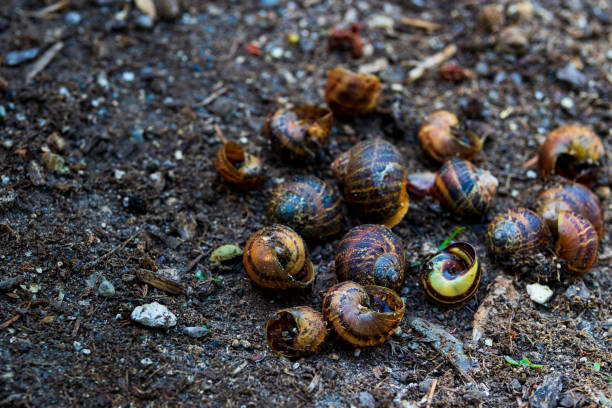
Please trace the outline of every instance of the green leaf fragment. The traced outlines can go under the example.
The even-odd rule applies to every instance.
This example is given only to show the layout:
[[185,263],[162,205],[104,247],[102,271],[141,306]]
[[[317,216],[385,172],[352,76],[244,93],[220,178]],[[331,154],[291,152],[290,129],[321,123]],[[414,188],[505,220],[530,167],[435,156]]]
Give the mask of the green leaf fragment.
[[243,255],[243,250],[239,247],[235,245],[231,244],[227,244],[221,246],[214,251],[209,258],[210,262],[226,262],[234,259],[239,257]]
[[204,277],[201,271],[199,269],[194,275],[196,278],[200,279],[204,279]]
[[600,371],[600,367],[601,368],[599,363],[594,363],[593,365],[593,369],[596,371]]
[[460,226],[438,247],[438,251],[440,251],[444,249],[458,234],[466,228],[467,227],[461,226]]
[[507,356],[505,356],[505,361],[513,365],[520,366],[518,365],[522,365],[520,363],[513,359]]

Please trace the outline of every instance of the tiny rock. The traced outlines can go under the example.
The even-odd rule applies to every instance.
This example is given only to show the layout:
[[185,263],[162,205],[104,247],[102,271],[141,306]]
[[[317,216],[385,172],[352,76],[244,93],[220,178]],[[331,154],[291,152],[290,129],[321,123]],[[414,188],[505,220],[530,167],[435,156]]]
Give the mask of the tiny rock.
[[526,289],[532,301],[536,303],[544,305],[552,298],[553,292],[548,286],[537,283],[532,283],[534,284],[527,285]]
[[359,397],[359,406],[365,408],[372,408],[376,407],[376,403],[374,398],[373,395],[368,392],[362,391],[364,392],[360,392]]
[[106,297],[111,297],[115,295],[115,288],[113,284],[109,281],[105,279],[100,283],[100,284],[98,288],[98,292],[101,296]]
[[165,306],[156,302],[136,307],[131,314],[131,319],[145,326],[160,328],[167,328],[175,326],[177,322],[176,316]]
[[504,23],[503,6],[496,4],[491,4],[484,6],[481,10],[480,20],[487,30],[491,32],[496,32],[500,30]]
[[508,8],[508,13],[511,15],[518,15],[521,19],[525,20],[529,20],[532,18],[534,9],[533,4],[529,1],[522,1],[514,4],[511,4]]
[[15,66],[19,65],[24,62],[34,59],[38,55],[39,49],[37,48],[30,48],[30,49],[15,51],[10,51],[5,54],[4,59],[4,63],[9,66]]
[[600,186],[595,191],[600,200],[604,201],[610,199],[611,195],[611,191],[610,187],[606,186]]
[[520,28],[515,26],[510,26],[501,31],[498,38],[497,48],[498,52],[510,54],[522,55],[526,52],[529,46],[529,40]]
[[38,186],[44,185],[46,181],[44,175],[40,166],[36,161],[33,160],[28,163],[28,175],[33,185]]
[[563,67],[557,70],[556,74],[556,78],[560,81],[571,85],[577,89],[583,88],[587,83],[587,78],[582,72],[578,70],[574,62],[570,62],[570,63]]
[[197,326],[194,326],[190,327],[184,327],[183,329],[183,333],[190,337],[195,338],[200,338],[206,336],[210,334],[210,330],[204,327]]

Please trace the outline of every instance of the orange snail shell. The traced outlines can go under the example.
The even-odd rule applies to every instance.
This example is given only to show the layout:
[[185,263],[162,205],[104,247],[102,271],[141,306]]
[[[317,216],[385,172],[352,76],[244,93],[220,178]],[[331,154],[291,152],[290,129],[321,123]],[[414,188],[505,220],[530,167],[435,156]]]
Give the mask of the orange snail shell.
[[340,115],[355,115],[364,114],[372,111],[377,105],[380,93],[380,81],[376,76],[368,74],[361,74],[352,72],[342,68],[335,68],[329,71],[325,91],[325,100],[334,113]]
[[324,342],[327,333],[326,324],[321,314],[310,307],[302,306],[283,309],[275,312],[272,317],[268,320],[266,327],[266,338],[268,343],[272,350],[278,354],[288,358],[296,358],[301,356],[315,353],[321,346]]
[[604,236],[604,226],[602,214],[598,198],[586,187],[578,183],[569,183],[549,189],[540,194],[536,203],[536,210],[547,223],[554,236],[557,236],[557,228],[558,218],[561,211],[569,211],[581,215],[591,222],[595,228],[600,239]]
[[591,223],[585,218],[578,214],[566,211],[561,211],[558,218],[558,238],[556,248],[556,255],[560,258],[565,260],[565,266],[569,273],[573,275],[580,276],[587,272],[597,259],[598,243],[598,237],[595,229]]
[[559,175],[582,183],[589,184],[593,181],[595,169],[601,164],[605,151],[601,140],[591,129],[577,125],[565,125],[554,130],[548,135],[544,143],[540,146],[538,154],[538,166],[540,176],[545,179],[554,173]]
[[315,276],[315,271],[312,263],[308,258],[307,248],[301,237],[289,227],[278,225],[273,225],[261,229],[253,234],[248,240],[244,250],[243,261],[247,274],[256,284],[263,288],[279,291],[293,289],[302,289],[313,283]]
[[337,180],[340,185],[350,210],[356,214],[360,223],[376,223],[383,224],[390,228],[396,225],[402,220],[408,209],[408,195],[406,190],[405,169],[402,158],[398,150],[390,143],[381,139],[376,139],[361,142],[339,156],[332,164],[332,169]]
[[393,290],[384,287],[371,285],[363,286],[351,281],[346,281],[333,286],[328,292],[323,301],[323,315],[325,319],[334,329],[342,339],[357,347],[374,346],[384,342],[397,328],[401,322],[405,308],[403,301]]
[[227,182],[243,189],[249,189],[255,187],[265,180],[265,170],[260,160],[256,157],[245,152],[241,145],[235,142],[231,141],[226,143],[218,150],[215,161],[215,167],[220,176]]
[[418,136],[424,151],[435,160],[441,163],[456,157],[471,160],[482,148],[482,141],[473,131],[461,129],[458,118],[453,114],[447,111],[437,111],[429,115],[419,129]]

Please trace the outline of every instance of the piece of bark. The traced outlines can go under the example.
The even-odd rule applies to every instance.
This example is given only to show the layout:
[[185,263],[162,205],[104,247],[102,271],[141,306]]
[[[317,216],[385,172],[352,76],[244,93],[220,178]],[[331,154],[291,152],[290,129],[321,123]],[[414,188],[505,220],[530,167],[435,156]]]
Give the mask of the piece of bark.
[[179,283],[159,273],[154,272],[143,269],[140,269],[136,274],[139,279],[143,282],[171,294],[179,294],[184,291],[184,287]]
[[489,286],[489,292],[475,313],[473,320],[472,344],[475,348],[483,335],[487,324],[494,308],[498,308],[501,305],[506,305],[513,310],[518,305],[519,295],[514,286],[511,279],[499,274]]
[[464,347],[462,342],[454,336],[449,333],[443,327],[420,318],[408,315],[407,320],[410,326],[418,332],[425,336],[433,348],[447,358],[447,359],[468,382],[476,383],[469,373],[476,368],[468,355],[464,351]]

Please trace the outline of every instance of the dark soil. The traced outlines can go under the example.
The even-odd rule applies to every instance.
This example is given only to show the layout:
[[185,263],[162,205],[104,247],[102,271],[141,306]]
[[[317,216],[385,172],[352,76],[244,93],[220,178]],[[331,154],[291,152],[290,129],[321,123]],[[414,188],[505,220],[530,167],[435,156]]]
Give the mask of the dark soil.
[[[496,214],[514,206],[532,206],[544,183],[520,166],[535,154],[546,133],[565,123],[580,123],[592,128],[612,152],[612,61],[611,3],[604,1],[536,1],[532,18],[522,18],[508,9],[504,24],[517,26],[527,38],[520,56],[499,45],[498,34],[486,32],[478,18],[483,5],[478,1],[406,1],[388,4],[374,1],[184,1],[180,16],[144,29],[137,22],[142,15],[129,0],[73,0],[71,6],[38,18],[32,14],[53,1],[5,0],[0,6],[0,51],[6,58],[0,68],[0,104],[6,113],[0,120],[0,281],[22,278],[0,292],[0,406],[348,406],[526,406],[535,390],[546,381],[564,406],[610,406],[612,314],[610,310],[612,255],[609,227],[600,245],[599,260],[583,279],[559,278],[547,282],[555,294],[547,306],[533,304],[525,289],[531,278],[495,266],[485,252],[484,237],[487,223]],[[472,318],[495,276],[508,273],[521,297],[519,307],[491,321],[479,345],[469,352],[478,368],[471,373],[476,384],[471,384],[404,319],[402,330],[379,347],[354,350],[330,335],[319,354],[292,362],[272,353],[264,340],[264,325],[274,310],[293,305],[321,306],[322,294],[335,281],[331,270],[338,237],[308,245],[319,276],[312,292],[286,297],[266,295],[251,283],[241,265],[218,267],[206,262],[211,251],[225,243],[243,245],[251,234],[266,224],[264,209],[269,191],[281,180],[296,174],[313,174],[333,183],[330,162],[355,142],[380,136],[396,144],[411,172],[439,167],[425,157],[415,136],[424,115],[441,108],[451,110],[488,138],[474,164],[493,171],[501,185],[489,214],[478,221],[458,220],[430,199],[411,203],[409,213],[393,231],[405,240],[412,264],[441,243],[457,226],[468,226],[458,237],[474,244],[483,264],[483,281],[475,297],[459,308],[445,310],[426,301],[412,269],[403,292],[407,313],[440,325],[467,345],[472,337]],[[330,145],[310,162],[287,161],[271,149],[261,130],[266,114],[284,104],[322,103],[326,72],[339,64],[354,69],[382,58],[389,64],[380,72],[384,93],[378,111],[364,118],[336,119]],[[237,140],[267,164],[269,177],[261,187],[245,194],[224,184],[214,169],[213,158],[220,144],[214,125],[218,124],[228,139]],[[440,77],[438,65],[411,84],[405,80],[413,64],[455,43],[458,51],[449,61],[471,70],[475,77],[456,84]],[[367,53],[354,60],[349,51],[327,51],[327,33],[344,19],[362,21]],[[133,307],[155,301],[164,304],[179,317],[175,329],[151,330],[129,320]],[[187,291],[175,296],[139,282],[135,273],[141,268],[177,268]],[[609,197],[609,158],[597,181],[607,226],[612,220],[612,202]],[[64,46],[29,84],[24,80],[34,61],[60,40]],[[39,47],[36,59],[7,67],[7,52]],[[59,154],[66,160],[67,172],[44,169],[43,152]],[[400,23],[400,17],[421,18],[441,25],[432,32]],[[573,61],[583,77],[560,81],[557,73]],[[204,325],[211,333],[195,340],[182,333],[182,327]],[[115,285],[116,296],[103,298],[96,289],[103,277]],[[516,367],[506,363],[504,356],[529,359],[543,368]],[[374,15],[391,16],[395,25],[389,29],[368,25]],[[589,296],[567,296],[566,289],[584,284]],[[262,53],[258,58],[245,50],[249,42],[258,42]],[[288,33],[299,33],[300,44],[289,43]],[[346,213],[345,233],[356,222]]]

